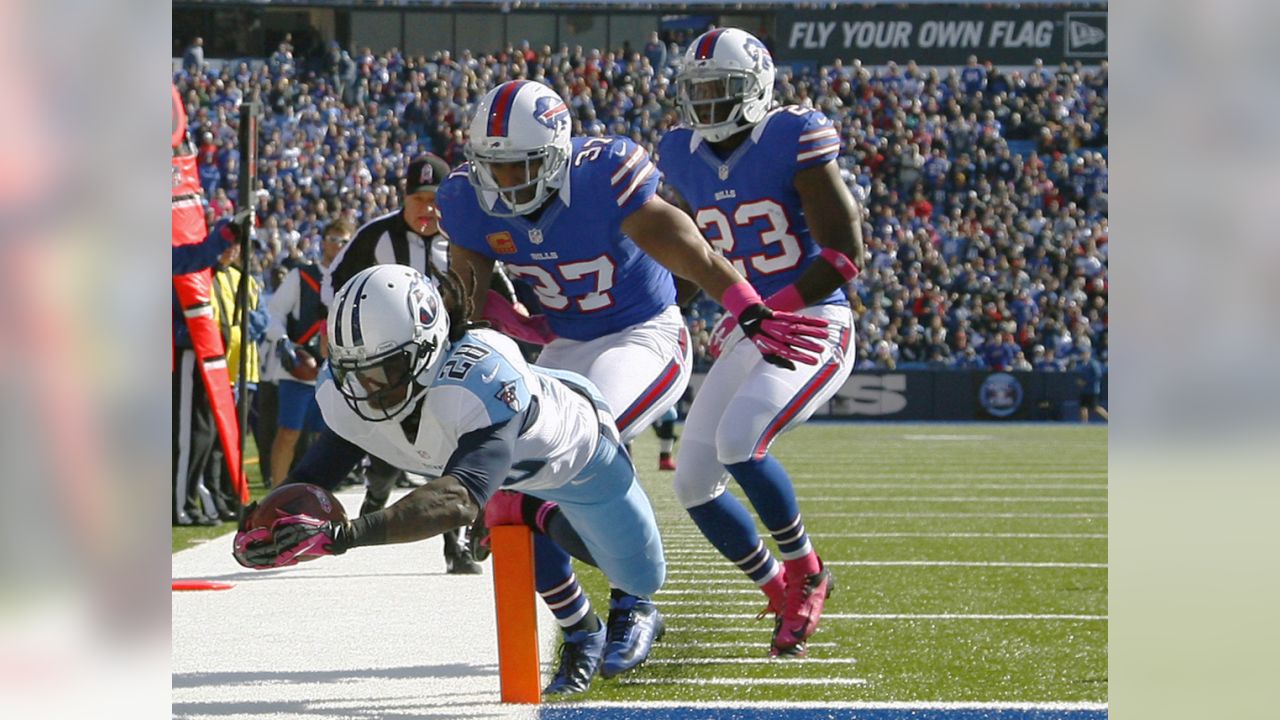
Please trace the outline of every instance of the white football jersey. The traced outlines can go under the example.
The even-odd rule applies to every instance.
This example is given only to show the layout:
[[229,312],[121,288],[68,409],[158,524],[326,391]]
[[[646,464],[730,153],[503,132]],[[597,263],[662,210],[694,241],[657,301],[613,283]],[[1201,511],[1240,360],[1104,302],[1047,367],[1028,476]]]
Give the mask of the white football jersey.
[[335,433],[394,466],[430,477],[442,476],[457,452],[466,453],[485,430],[504,423],[517,423],[518,430],[507,478],[488,478],[482,502],[499,487],[528,491],[561,487],[571,481],[589,462],[597,448],[602,424],[614,422],[608,412],[597,407],[584,393],[598,397],[598,393],[586,378],[561,371],[550,371],[527,364],[513,341],[494,331],[481,329],[469,332],[452,346],[425,395],[416,437],[409,438],[399,421],[370,422],[359,417],[341,396],[327,372],[317,389],[317,399],[326,423]]

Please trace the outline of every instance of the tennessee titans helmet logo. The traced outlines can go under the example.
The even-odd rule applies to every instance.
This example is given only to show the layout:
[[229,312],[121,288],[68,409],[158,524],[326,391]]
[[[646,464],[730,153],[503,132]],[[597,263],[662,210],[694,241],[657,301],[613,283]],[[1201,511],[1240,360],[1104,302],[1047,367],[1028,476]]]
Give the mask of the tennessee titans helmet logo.
[[568,113],[568,106],[558,97],[545,96],[538,98],[535,104],[534,117],[538,122],[551,129],[555,129],[560,122],[567,119]]
[[416,281],[408,296],[411,304],[411,313],[416,308],[417,321],[424,326],[430,326],[434,323],[439,311],[436,295],[428,292]]
[[757,62],[761,69],[768,70],[772,68],[772,58],[766,46],[758,39],[754,37],[749,37],[744,44],[744,51]]

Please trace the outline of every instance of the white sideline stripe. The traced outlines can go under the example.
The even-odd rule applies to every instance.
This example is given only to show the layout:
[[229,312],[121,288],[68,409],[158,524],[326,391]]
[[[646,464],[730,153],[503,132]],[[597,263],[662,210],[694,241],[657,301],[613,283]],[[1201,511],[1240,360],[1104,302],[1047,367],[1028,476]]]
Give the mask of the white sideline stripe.
[[[729,678],[674,678],[670,679],[635,679],[619,680],[616,684],[625,686],[632,685],[718,685],[735,686],[770,685],[865,685],[868,680],[861,678],[836,678],[814,679],[800,678],[792,679],[770,678],[741,678],[737,679]],[[573,707],[580,707],[577,703]],[[782,662],[790,662],[790,659]],[[701,703],[696,707],[702,707]]]
[[789,666],[795,664],[816,664],[849,665],[855,664],[859,661],[854,658],[792,658],[780,659],[768,657],[738,658],[730,657],[721,658],[670,658],[650,659],[645,662],[646,665],[709,665],[732,664],[779,664]]
[[821,496],[799,495],[796,499],[803,502],[901,502],[942,503],[978,503],[982,502],[995,503],[1083,503],[1094,502],[1107,503],[1108,497],[1058,496],[998,496],[976,497],[953,496],[947,497],[913,496],[859,496],[855,495],[841,496]]
[[[1106,615],[1038,614],[875,614],[830,613],[823,612],[822,620],[986,620],[1030,620],[1053,621],[1106,621],[1110,618]],[[707,613],[663,613],[669,619],[755,619],[755,614]],[[726,631],[726,629],[700,628],[681,628],[680,631]],[[730,627],[728,631],[738,629]]]
[[[1001,701],[974,702],[968,701],[933,702],[905,701],[865,701],[843,702],[817,701],[763,701],[759,702],[698,702],[696,708],[719,709],[785,709],[880,710],[986,710],[1055,711],[1103,711],[1108,709],[1107,703],[1081,702],[1035,702]],[[605,709],[642,708],[659,709],[663,708],[688,709],[691,703],[675,701],[613,701],[609,702],[580,702],[572,704],[572,708],[596,708]]]
[[[745,642],[741,641],[733,642],[676,642],[662,641],[661,646],[665,648],[692,648],[738,649],[742,648],[759,649],[763,646],[761,642]],[[838,644],[834,642],[807,642],[808,648],[829,647],[834,647]]]
[[879,512],[820,512],[818,513],[805,513],[805,517],[838,518],[876,517],[911,518],[944,518],[1005,519],[1021,518],[1030,519],[1100,519],[1108,517],[1106,513],[901,513]]
[[859,489],[943,489],[970,490],[989,489],[993,490],[1012,489],[1060,489],[1083,490],[1108,490],[1109,486],[1105,484],[1039,483],[1016,484],[1012,483],[988,483],[980,484],[958,483],[796,483],[798,489],[838,490]]

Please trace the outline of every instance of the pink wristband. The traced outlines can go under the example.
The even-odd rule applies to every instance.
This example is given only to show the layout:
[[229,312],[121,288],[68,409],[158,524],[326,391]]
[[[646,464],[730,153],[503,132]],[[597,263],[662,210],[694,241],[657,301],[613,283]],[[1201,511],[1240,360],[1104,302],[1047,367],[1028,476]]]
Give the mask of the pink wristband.
[[765,303],[770,309],[783,312],[792,312],[805,308],[806,304],[797,288],[793,284],[787,286],[770,296]]
[[837,250],[825,246],[820,252],[819,256],[826,261],[843,277],[846,282],[851,280],[859,274],[859,270],[849,257]]
[[743,280],[727,288],[722,295],[721,304],[735,317],[740,317],[743,310],[748,306],[762,303],[760,296],[747,280]]

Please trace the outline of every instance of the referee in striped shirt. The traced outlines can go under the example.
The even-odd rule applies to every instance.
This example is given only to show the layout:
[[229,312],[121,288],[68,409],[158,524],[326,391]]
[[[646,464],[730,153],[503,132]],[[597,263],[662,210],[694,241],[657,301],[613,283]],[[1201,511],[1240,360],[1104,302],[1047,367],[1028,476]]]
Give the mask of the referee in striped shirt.
[[398,264],[410,266],[429,277],[447,270],[448,258],[448,241],[439,228],[439,214],[435,202],[436,190],[450,172],[448,164],[438,156],[427,153],[417,157],[410,163],[404,181],[404,204],[401,209],[375,219],[360,227],[353,238],[337,256],[325,274],[322,289],[322,299],[326,306],[331,304],[334,294],[349,279],[366,268],[379,264]]
[[[404,204],[401,209],[373,220],[358,229],[352,240],[340,251],[324,274],[321,297],[326,307],[331,305],[335,292],[360,271],[377,264],[397,264],[410,266],[429,278],[448,271],[448,241],[439,228],[439,213],[435,203],[436,190],[450,173],[449,165],[437,155],[426,153],[415,158],[410,164],[404,178]],[[371,464],[368,471],[368,487],[360,515],[381,509],[387,503],[392,487],[404,477],[403,471],[374,456],[370,456]],[[475,561],[467,544],[462,541],[457,529],[443,533],[446,568],[450,574],[478,574],[482,569]]]

